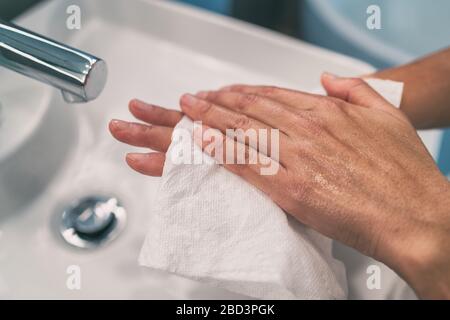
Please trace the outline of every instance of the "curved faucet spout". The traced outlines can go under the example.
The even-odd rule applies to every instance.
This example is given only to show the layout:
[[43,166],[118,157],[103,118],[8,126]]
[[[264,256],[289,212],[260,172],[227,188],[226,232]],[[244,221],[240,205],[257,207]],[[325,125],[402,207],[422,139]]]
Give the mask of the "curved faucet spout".
[[11,23],[0,20],[0,65],[40,81],[51,85],[61,90],[65,101],[72,103],[88,102],[98,97],[102,91],[105,85],[107,77],[107,69],[106,64],[103,60],[84,52],[57,42],[17,26]]

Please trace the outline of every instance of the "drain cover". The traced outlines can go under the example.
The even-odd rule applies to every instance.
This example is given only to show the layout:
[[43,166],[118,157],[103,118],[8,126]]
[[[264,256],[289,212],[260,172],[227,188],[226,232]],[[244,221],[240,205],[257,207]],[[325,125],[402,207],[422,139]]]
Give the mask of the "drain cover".
[[77,247],[91,249],[110,242],[118,236],[125,226],[126,220],[126,211],[115,197],[95,196],[90,196],[81,199],[74,204],[66,208],[63,212],[60,228],[60,232],[63,238],[70,244]]

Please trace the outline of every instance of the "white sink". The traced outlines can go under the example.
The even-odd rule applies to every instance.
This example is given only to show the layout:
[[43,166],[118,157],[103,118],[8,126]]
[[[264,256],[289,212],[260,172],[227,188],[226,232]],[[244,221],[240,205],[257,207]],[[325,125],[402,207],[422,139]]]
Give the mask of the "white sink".
[[[340,74],[355,75],[367,73],[373,70],[369,65],[244,23],[165,1],[133,0],[128,1],[112,0],[66,0],[45,2],[18,20],[18,24],[96,55],[107,61],[109,70],[108,84],[100,98],[86,105],[66,105],[57,90],[53,91],[46,110],[35,129],[0,163],[0,298],[116,298],[120,299],[139,298],[242,298],[231,293],[177,277],[141,268],[136,261],[146,231],[148,219],[152,212],[158,180],[134,173],[124,162],[124,154],[131,149],[113,140],[106,127],[111,118],[130,118],[126,103],[134,97],[178,109],[178,98],[182,93],[217,87],[234,82],[272,84],[308,90],[317,89],[321,72],[325,70]],[[57,232],[61,209],[76,198],[91,194],[114,194],[121,200],[128,213],[128,223],[123,233],[113,242],[99,249],[88,251],[74,248],[64,242]],[[376,262],[338,244],[336,253],[348,267],[350,298],[396,298],[405,286],[395,274],[379,263],[382,269],[382,290],[366,290],[366,267]],[[66,25],[66,7],[74,4],[80,6],[82,14],[82,30],[67,30]],[[81,290],[71,290],[66,286],[67,268],[73,264],[81,267]],[[1,73],[0,83],[8,83],[9,73]],[[16,81],[11,84],[21,90],[20,83]],[[34,106],[30,104],[27,112],[35,112]],[[42,85],[42,93],[49,88]]]

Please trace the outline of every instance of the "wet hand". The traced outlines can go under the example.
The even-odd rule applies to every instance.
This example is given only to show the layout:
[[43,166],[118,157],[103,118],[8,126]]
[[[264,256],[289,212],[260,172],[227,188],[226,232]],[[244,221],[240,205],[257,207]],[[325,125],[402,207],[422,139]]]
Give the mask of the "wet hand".
[[[249,164],[224,163],[224,167],[251,183],[264,192],[283,209],[303,223],[325,235],[340,241],[387,264],[401,274],[422,297],[450,294],[449,252],[450,244],[450,185],[439,171],[413,127],[404,114],[390,104],[360,79],[347,79],[324,75],[322,82],[330,97],[273,87],[236,85],[217,91],[201,92],[196,95],[184,95],[180,102],[182,112],[194,120],[202,121],[204,128],[211,127],[225,134],[226,129],[279,129],[279,156],[271,158],[280,165],[274,175],[260,175],[261,163]],[[155,153],[127,155],[127,161],[132,168],[147,175],[160,175],[174,125],[182,118],[182,113],[131,101],[130,110],[137,118],[149,124],[136,124],[114,121],[110,124],[111,131],[118,140],[137,146],[155,149]],[[444,283],[439,293],[432,289],[436,278]],[[211,140],[200,138],[199,145],[206,150]],[[248,150],[255,147],[244,141]],[[428,280],[422,275],[429,272]],[[269,151],[265,156],[272,157]]]

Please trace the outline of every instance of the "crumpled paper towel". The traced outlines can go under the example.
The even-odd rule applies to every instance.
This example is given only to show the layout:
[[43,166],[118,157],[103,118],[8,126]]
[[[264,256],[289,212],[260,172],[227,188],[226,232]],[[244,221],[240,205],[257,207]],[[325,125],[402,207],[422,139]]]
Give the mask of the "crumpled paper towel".
[[[332,257],[332,240],[303,225],[286,214],[263,193],[245,181],[229,172],[206,155],[202,155],[210,160],[200,165],[178,164],[170,155],[179,142],[173,141],[168,151],[163,173],[156,207],[152,208],[150,226],[139,259],[141,265],[169,272],[192,279],[210,283],[234,292],[261,299],[345,299],[347,295],[347,285],[344,265]],[[366,81],[391,102],[399,105],[402,92],[402,85],[396,82],[371,79]],[[185,116],[175,128],[188,130],[192,134],[194,124]],[[197,156],[203,152],[192,142],[189,147],[193,155]]]

